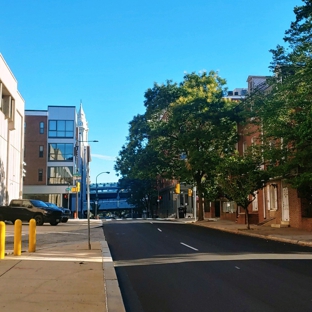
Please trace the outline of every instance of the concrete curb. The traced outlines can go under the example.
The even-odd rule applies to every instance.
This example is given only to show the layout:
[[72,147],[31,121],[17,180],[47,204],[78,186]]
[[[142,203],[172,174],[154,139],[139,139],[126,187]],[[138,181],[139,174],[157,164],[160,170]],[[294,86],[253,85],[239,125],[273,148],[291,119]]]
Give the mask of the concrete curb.
[[106,241],[101,241],[102,255],[103,268],[104,280],[104,286],[106,298],[106,312],[125,312],[125,309],[118,282],[113,262],[110,251],[108,245]]

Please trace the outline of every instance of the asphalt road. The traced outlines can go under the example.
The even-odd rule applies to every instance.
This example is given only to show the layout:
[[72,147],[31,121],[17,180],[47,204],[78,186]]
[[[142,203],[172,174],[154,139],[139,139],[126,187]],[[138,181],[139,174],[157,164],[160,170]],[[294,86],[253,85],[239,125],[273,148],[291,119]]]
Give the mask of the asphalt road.
[[311,248],[282,243],[233,234],[189,224],[184,224],[165,222],[137,221],[112,221],[104,224],[104,233],[109,245],[114,262],[123,298],[127,312],[161,312],[204,311],[257,311],[261,312],[280,311],[312,311],[312,257]]

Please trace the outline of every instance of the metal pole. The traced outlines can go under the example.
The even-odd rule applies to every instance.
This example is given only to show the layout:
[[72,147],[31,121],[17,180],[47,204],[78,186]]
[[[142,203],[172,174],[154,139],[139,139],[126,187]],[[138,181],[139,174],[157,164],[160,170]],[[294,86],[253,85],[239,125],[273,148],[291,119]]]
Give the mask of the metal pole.
[[110,172],[103,172],[99,173],[96,177],[96,198],[95,213],[95,218],[97,217],[98,207],[99,200],[98,197],[98,186],[97,179],[99,175],[106,173],[106,174],[110,174]]
[[67,192],[67,197],[68,203],[67,204],[67,208],[70,209],[70,202],[69,199],[70,201],[69,195],[70,193],[69,189],[70,183],[68,183]]
[[87,196],[87,211],[88,229],[88,247],[90,251],[91,249],[90,232],[90,195],[89,178],[89,161],[87,164]]
[[193,189],[193,198],[194,214],[194,221],[196,222],[197,217],[196,215],[197,211],[197,207],[196,194],[196,186],[194,186]]
[[96,177],[96,198],[95,213],[95,219],[97,217],[98,205],[98,185],[97,180],[98,174]]

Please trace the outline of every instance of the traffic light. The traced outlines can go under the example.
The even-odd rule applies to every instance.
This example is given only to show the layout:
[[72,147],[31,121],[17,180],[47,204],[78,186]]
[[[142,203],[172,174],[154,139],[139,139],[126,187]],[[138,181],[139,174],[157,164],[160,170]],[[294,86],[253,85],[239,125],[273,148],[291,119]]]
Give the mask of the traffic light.
[[188,189],[188,196],[191,197],[192,195],[192,189]]
[[177,183],[175,187],[175,193],[178,194],[180,193],[180,183]]
[[80,192],[80,182],[76,182],[76,191],[79,192]]

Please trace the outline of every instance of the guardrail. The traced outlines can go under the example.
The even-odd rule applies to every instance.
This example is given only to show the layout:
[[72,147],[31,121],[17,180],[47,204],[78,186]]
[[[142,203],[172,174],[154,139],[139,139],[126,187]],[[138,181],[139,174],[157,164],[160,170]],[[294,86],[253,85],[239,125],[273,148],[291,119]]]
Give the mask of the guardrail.
[[[22,245],[22,221],[18,219],[17,219],[14,224],[14,256],[19,256],[21,255]],[[35,219],[31,219],[29,222],[29,244],[28,251],[31,252],[35,252],[36,250],[36,223]],[[0,259],[4,259],[5,255],[6,231],[6,226],[5,222],[1,221],[0,222]]]

